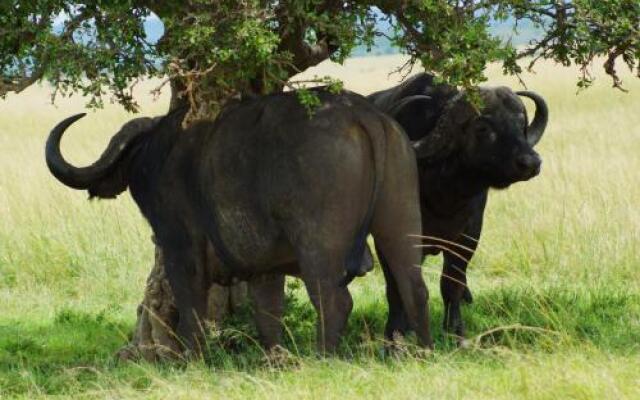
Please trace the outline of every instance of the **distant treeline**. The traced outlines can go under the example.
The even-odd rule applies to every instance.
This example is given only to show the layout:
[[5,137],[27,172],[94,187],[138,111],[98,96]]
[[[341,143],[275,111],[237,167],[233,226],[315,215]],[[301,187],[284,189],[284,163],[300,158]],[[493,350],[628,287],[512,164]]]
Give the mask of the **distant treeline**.
[[[514,46],[520,46],[528,44],[532,40],[541,37],[541,30],[537,28],[529,21],[522,21],[518,22],[517,32],[513,31],[514,21],[510,20],[503,22],[495,22],[490,29],[491,33],[505,41],[510,40]],[[383,36],[378,36],[373,47],[368,51],[365,46],[360,46],[354,49],[352,53],[352,57],[361,57],[385,55],[395,54],[399,53],[399,49],[393,46],[389,40]]]

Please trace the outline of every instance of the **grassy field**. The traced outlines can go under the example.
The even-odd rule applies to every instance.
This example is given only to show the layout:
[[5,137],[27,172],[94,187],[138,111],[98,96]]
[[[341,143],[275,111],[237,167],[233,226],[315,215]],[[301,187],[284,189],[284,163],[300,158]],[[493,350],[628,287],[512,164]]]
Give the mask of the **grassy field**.
[[[552,119],[539,148],[544,161],[542,174],[534,180],[491,195],[483,238],[468,277],[476,302],[463,310],[474,348],[459,351],[441,333],[442,304],[438,293],[439,258],[429,259],[423,269],[430,288],[437,351],[427,356],[410,350],[400,357],[383,356],[381,338],[386,311],[382,277],[378,270],[353,284],[355,307],[339,357],[321,359],[313,354],[313,311],[301,289],[291,285],[286,320],[293,363],[283,368],[270,368],[253,340],[255,330],[242,318],[232,322],[229,330],[213,340],[207,360],[184,366],[115,363],[113,353],[126,342],[153,258],[150,231],[127,194],[114,201],[88,202],[86,193],[65,188],[49,175],[43,159],[44,142],[49,129],[63,118],[83,110],[83,99],[75,98],[48,105],[48,88],[35,88],[0,103],[0,398],[33,398],[50,395],[92,398],[281,398],[286,399],[349,398],[503,398],[574,399],[640,398],[640,176],[640,82],[625,74],[629,95],[613,90],[603,76],[591,90],[575,95],[576,71],[542,64],[535,75],[524,75],[525,83],[548,99]],[[131,117],[113,105],[78,122],[63,143],[63,153],[78,164],[93,161],[123,122]],[[350,60],[344,68],[325,64],[306,74],[330,74],[344,79],[348,88],[365,93],[393,85],[400,77],[387,74],[403,60],[396,56]],[[161,114],[167,103],[166,94],[156,102],[142,100],[145,115]],[[518,87],[516,79],[501,77],[498,67],[489,67],[490,83]],[[141,86],[139,95],[146,100],[150,83]]]

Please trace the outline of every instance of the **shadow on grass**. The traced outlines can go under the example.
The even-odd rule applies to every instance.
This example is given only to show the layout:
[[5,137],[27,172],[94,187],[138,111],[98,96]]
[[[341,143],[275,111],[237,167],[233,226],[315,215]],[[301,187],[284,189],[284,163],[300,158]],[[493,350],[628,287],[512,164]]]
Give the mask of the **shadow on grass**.
[[113,357],[114,351],[122,344],[125,337],[123,333],[131,329],[127,324],[112,321],[105,313],[87,314],[66,310],[58,312],[50,324],[31,324],[14,320],[9,324],[0,320],[0,395],[8,393],[20,393],[37,387],[47,393],[57,393],[72,383],[79,384],[93,380],[95,367],[104,368],[114,364]]
[[[476,342],[483,347],[502,346],[516,350],[552,352],[562,346],[573,346],[587,343],[610,352],[630,353],[639,351],[640,329],[633,329],[640,314],[640,295],[606,290],[583,290],[549,289],[543,291],[511,288],[475,293],[475,302],[463,310],[470,338],[489,332]],[[126,341],[126,334],[132,327],[104,313],[88,314],[68,310],[59,312],[50,324],[34,325],[24,322],[5,324],[0,320],[0,395],[39,392],[50,394],[76,393],[91,389],[102,374],[116,378],[120,377],[136,388],[143,388],[150,384],[148,373],[134,364],[117,364],[113,355]],[[264,353],[257,344],[256,333],[248,309],[228,321],[225,331],[211,337],[205,362],[210,368],[252,371],[265,367]],[[382,339],[387,307],[384,299],[365,299],[352,313],[338,356],[354,360],[388,362],[382,351]],[[315,358],[315,312],[304,296],[289,294],[285,322],[285,347],[297,358]],[[437,351],[446,353],[456,351],[453,341],[443,335],[441,327],[442,315],[442,301],[431,300],[432,322]],[[156,371],[161,374],[175,372],[175,366],[160,366]]]
[[[474,303],[463,308],[463,315],[467,328],[467,335],[475,346],[482,348],[499,346],[515,350],[525,350],[543,352],[552,352],[566,347],[587,344],[603,350],[624,354],[640,352],[640,329],[635,329],[640,315],[640,294],[612,290],[608,288],[570,290],[563,288],[550,288],[543,290],[520,288],[507,288],[476,293]],[[351,316],[339,350],[339,356],[351,359],[374,358],[385,362],[383,333],[387,312],[387,307],[385,298],[374,298],[357,305]],[[250,311],[246,310],[227,323],[225,332],[210,341],[210,362],[217,366],[222,364],[229,367],[252,368],[263,354],[256,342],[257,336],[250,317]],[[289,295],[285,320],[285,347],[297,357],[315,357],[315,311],[305,297]],[[431,301],[431,319],[436,351],[448,353],[458,350],[455,339],[445,334],[442,328],[443,312],[442,303],[439,298]],[[414,337],[407,341],[415,343]]]

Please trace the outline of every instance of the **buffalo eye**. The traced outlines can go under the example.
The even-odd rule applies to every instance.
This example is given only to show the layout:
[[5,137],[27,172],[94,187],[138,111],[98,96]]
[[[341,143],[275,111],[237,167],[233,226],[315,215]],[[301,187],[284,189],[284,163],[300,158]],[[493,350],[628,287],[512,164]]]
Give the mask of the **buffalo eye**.
[[474,129],[476,137],[483,141],[490,142],[494,142],[496,139],[496,134],[488,122],[483,119],[479,119],[477,124]]

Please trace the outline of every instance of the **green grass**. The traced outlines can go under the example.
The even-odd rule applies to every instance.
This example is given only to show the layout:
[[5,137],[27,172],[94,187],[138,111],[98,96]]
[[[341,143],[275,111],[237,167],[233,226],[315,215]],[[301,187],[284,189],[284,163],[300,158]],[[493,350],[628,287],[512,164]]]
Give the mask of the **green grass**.
[[[436,336],[436,352],[426,355],[415,349],[409,337],[406,351],[393,356],[384,353],[381,337],[386,313],[383,280],[378,270],[353,284],[355,307],[338,357],[322,359],[314,353],[314,313],[299,285],[290,285],[285,323],[288,329],[286,345],[292,354],[290,363],[280,369],[268,364],[255,341],[255,330],[245,314],[237,316],[222,333],[211,338],[207,359],[184,366],[116,362],[113,355],[129,336],[146,277],[153,260],[150,231],[127,194],[115,201],[87,202],[86,194],[65,188],[48,175],[42,156],[46,132],[59,120],[81,109],[82,100],[63,101],[57,109],[46,105],[46,89],[35,89],[0,103],[0,305],[0,398],[33,398],[51,395],[93,398],[362,398],[577,398],[640,398],[640,189],[637,175],[640,170],[640,84],[627,75],[628,95],[611,90],[606,81],[575,97],[574,72],[543,64],[536,76],[525,76],[530,88],[540,92],[550,101],[551,123],[539,149],[544,159],[542,176],[491,196],[483,239],[468,276],[475,302],[463,311],[474,347],[460,351],[441,333],[442,305],[438,291],[439,259],[429,259],[423,270],[431,291],[432,322]],[[112,134],[129,116],[113,107],[82,119],[63,142],[63,151],[73,162],[88,163],[97,156]],[[144,113],[161,113],[167,97],[156,103],[145,102]],[[493,81],[515,86],[514,80],[500,77],[492,66]],[[371,68],[376,59],[359,60]]]

